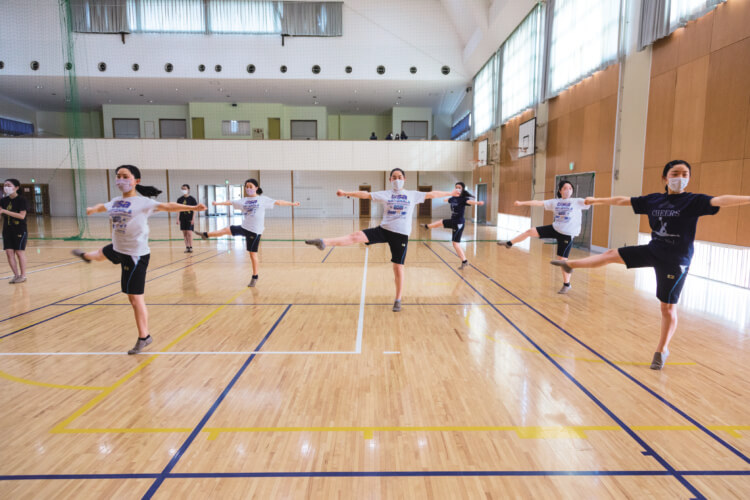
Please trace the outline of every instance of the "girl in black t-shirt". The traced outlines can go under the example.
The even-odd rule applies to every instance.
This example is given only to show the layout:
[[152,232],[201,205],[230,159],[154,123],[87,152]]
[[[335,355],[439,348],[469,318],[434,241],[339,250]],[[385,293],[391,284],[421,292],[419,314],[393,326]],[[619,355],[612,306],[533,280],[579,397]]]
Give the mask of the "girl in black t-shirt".
[[456,182],[455,188],[460,189],[461,195],[443,199],[449,204],[451,209],[451,218],[437,221],[430,224],[421,224],[426,229],[433,229],[441,226],[452,229],[452,238],[453,246],[461,261],[459,268],[461,270],[468,266],[468,261],[460,244],[463,231],[465,227],[465,209],[467,205],[478,206],[484,205],[484,201],[474,201],[470,199],[474,197],[465,187],[465,183],[461,182]]
[[27,227],[26,223],[27,205],[26,199],[19,195],[20,182],[16,179],[6,179],[3,186],[4,196],[0,201],[0,213],[3,217],[2,233],[3,239],[3,245],[9,264],[15,276],[9,280],[10,284],[22,283],[26,281],[25,271],[26,265],[25,249],[27,240]]
[[647,215],[652,232],[652,239],[648,245],[630,246],[609,250],[605,253],[577,260],[550,262],[569,272],[578,268],[598,267],[614,263],[624,264],[629,268],[653,267],[656,273],[657,287],[657,297],[661,303],[661,335],[650,369],[661,370],[669,354],[668,345],[675,332],[677,324],[677,312],[676,305],[687,275],[692,256],[697,222],[700,216],[717,214],[719,207],[750,204],[750,196],[725,195],[713,197],[706,195],[685,192],[691,173],[691,166],[683,160],[672,160],[664,166],[662,178],[666,192],[637,197],[586,198],[587,205],[601,205],[632,206],[635,213]]
[[[183,235],[186,247],[185,253],[192,253],[193,251],[192,243],[193,237],[195,211],[190,210],[179,213],[177,225],[179,225]],[[189,194],[190,186],[186,184],[181,185],[182,196],[177,199],[177,203],[187,206],[197,206],[198,204],[197,200]]]

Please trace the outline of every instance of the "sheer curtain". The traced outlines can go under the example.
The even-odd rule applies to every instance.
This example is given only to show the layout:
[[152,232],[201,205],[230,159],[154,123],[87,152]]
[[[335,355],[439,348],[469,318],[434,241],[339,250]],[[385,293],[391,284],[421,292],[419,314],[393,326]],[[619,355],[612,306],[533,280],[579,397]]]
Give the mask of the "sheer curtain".
[[493,125],[496,105],[497,87],[497,80],[496,57],[494,54],[475,77],[473,84],[474,94],[472,115],[474,120],[474,137],[478,136],[490,129]]
[[501,83],[500,87],[501,103],[501,122],[505,122],[511,117],[531,107],[538,101],[539,86],[540,61],[542,53],[542,45],[541,4],[533,10],[504,43],[502,49]]
[[240,33],[273,34],[281,33],[281,22],[282,2],[270,1],[226,0],[212,1],[208,4],[209,26],[211,33]]
[[343,2],[283,2],[282,33],[294,36],[342,36],[342,8]]
[[620,0],[549,0],[552,14],[549,53],[546,98],[553,97],[563,90],[593,73],[615,62],[618,56],[620,12],[621,7]]
[[669,34],[689,21],[700,17],[717,6],[727,0],[672,0],[667,3],[669,3]]
[[72,0],[70,4],[71,8],[73,31],[85,33],[126,33],[130,31],[127,13],[126,0]]
[[643,49],[657,40],[667,36],[688,22],[702,16],[727,0],[650,0],[643,3],[641,12],[638,50]]
[[204,0],[128,0],[128,15],[130,22],[131,30],[135,32],[176,32],[193,33],[206,31]]

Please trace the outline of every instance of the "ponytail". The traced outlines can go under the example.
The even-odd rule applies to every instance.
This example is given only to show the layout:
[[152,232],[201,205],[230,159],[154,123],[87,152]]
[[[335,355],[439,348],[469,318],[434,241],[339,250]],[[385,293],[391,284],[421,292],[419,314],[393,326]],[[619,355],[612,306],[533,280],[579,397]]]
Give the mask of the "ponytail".
[[[146,186],[139,184],[135,184],[135,191],[143,196],[150,197],[155,197],[162,193],[162,191],[152,186]],[[121,169],[125,168],[132,174],[135,179],[141,179],[141,175],[140,170],[136,167],[132,165],[121,165],[115,169],[115,173]]]
[[[246,180],[244,185],[246,190],[246,187],[249,182],[250,183],[256,186],[256,194],[258,195],[262,195],[263,191],[259,184],[259,182],[255,179],[251,178]],[[243,193],[244,197],[245,193]]]

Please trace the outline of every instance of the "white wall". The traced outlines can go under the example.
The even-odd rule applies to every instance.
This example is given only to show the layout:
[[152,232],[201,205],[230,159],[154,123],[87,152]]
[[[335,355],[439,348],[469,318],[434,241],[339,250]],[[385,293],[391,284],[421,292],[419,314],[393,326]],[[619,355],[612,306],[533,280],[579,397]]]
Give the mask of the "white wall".
[[402,131],[401,121],[428,121],[428,139],[432,136],[433,132],[432,119],[432,108],[413,107],[397,106],[392,109],[392,128],[394,135]]
[[[452,116],[446,114],[444,115],[433,115],[433,134],[436,135],[439,140],[451,140]],[[432,137],[430,135],[430,140]]]
[[182,105],[167,106],[161,105],[144,105],[140,106],[130,105],[113,105],[109,104],[102,107],[104,138],[113,138],[113,124],[112,120],[115,118],[139,118],[141,138],[145,138],[145,122],[150,121],[154,122],[155,137],[159,139],[159,119],[180,119],[189,120],[188,105]]

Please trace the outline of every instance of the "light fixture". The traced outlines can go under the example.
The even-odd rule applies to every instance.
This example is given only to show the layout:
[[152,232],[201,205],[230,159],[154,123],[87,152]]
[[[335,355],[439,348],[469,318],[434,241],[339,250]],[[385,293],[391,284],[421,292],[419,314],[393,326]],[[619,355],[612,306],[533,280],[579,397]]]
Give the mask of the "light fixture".
[[155,102],[152,100],[147,101],[150,103],[151,103]]
[[127,90],[132,91],[133,91],[136,89],[132,87],[128,87]]
[[37,85],[36,87],[37,89],[41,89],[44,87],[41,85]]

